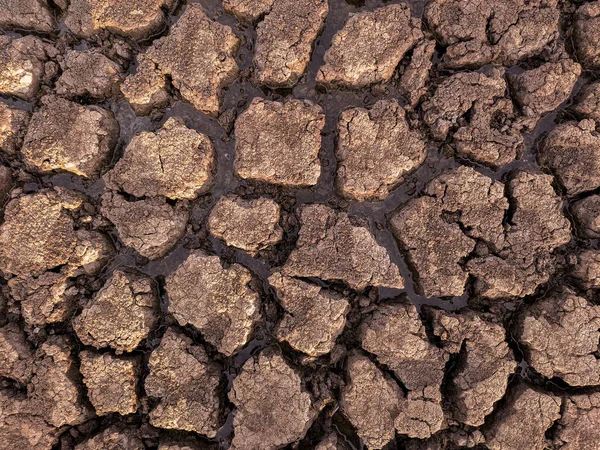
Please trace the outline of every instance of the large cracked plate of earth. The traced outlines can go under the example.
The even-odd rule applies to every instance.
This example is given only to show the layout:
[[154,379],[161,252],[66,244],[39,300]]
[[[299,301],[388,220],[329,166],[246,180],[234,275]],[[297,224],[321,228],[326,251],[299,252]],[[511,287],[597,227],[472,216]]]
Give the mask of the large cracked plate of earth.
[[561,0],[0,0],[0,450],[363,450],[596,450],[600,443],[600,1]]

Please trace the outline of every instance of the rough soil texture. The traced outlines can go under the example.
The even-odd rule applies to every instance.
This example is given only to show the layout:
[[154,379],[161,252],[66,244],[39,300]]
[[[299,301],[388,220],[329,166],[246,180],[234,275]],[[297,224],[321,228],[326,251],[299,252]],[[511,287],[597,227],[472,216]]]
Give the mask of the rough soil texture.
[[600,2],[576,0],[126,0],[0,0],[0,450],[600,450]]

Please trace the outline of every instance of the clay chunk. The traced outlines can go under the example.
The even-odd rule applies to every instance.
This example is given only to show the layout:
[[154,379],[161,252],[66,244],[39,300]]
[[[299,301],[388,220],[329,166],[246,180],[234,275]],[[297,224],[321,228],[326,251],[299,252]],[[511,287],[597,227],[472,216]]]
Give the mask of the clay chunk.
[[159,315],[158,299],[153,286],[152,280],[146,276],[119,270],[114,272],[112,276],[98,293],[84,307],[80,315],[76,317],[73,323],[73,327],[79,338],[83,343],[99,349],[111,346],[118,353],[129,352],[133,350],[145,339],[158,323]]
[[597,82],[592,82],[584,86],[575,97],[574,104],[571,108],[580,119],[591,119],[600,124],[600,82],[596,81]]
[[222,0],[223,6],[226,12],[232,14],[240,21],[246,24],[251,24],[256,22],[269,12],[276,0]]
[[560,398],[553,395],[539,392],[522,384],[515,387],[508,395],[506,402],[494,417],[489,427],[484,431],[487,447],[491,450],[538,450],[546,447],[548,443],[545,436],[546,431],[551,428],[555,420],[560,419]]
[[433,138],[437,140],[444,140],[452,131],[458,127],[461,118],[472,108],[477,104],[482,108],[489,108],[499,98],[505,97],[506,83],[499,72],[495,71],[490,76],[476,72],[463,72],[452,75],[441,82],[430,99],[422,104],[424,122],[429,126]]
[[193,344],[191,339],[172,329],[168,329],[162,339],[159,347],[152,352],[148,365],[149,372],[144,385],[147,396],[159,398],[159,403],[150,413],[150,423],[154,426],[161,428],[191,431],[204,435],[210,438],[214,437],[219,427],[219,416],[220,412],[219,389],[223,370],[221,366],[211,361],[203,347]]
[[53,32],[56,25],[54,16],[46,0],[0,0],[0,27],[33,30],[43,32]]
[[229,356],[241,349],[248,341],[254,324],[260,313],[260,296],[251,286],[252,274],[244,267],[236,263],[224,269],[218,256],[209,256],[200,251],[194,251],[166,280],[166,289],[169,296],[169,311],[182,326],[190,324],[200,331],[206,341],[215,346],[222,353]]
[[165,76],[157,69],[156,64],[140,55],[138,57],[138,69],[136,73],[128,76],[122,83],[120,88],[121,92],[132,108],[136,115],[141,116],[150,114],[153,110],[157,110],[167,105],[170,101],[170,97],[167,91],[167,81]]
[[595,124],[592,120],[584,119],[578,123],[574,122],[569,122],[561,124],[549,132],[542,144],[538,156],[538,160],[541,165],[550,168],[556,175],[557,180],[566,190],[569,196],[575,195],[595,189],[600,185],[600,134],[595,131]]
[[56,84],[56,94],[61,96],[87,98],[98,100],[105,100],[118,93],[123,70],[121,66],[100,53],[91,51],[73,51],[69,50],[60,63],[62,73]]
[[[11,95],[27,101],[33,100],[39,91],[45,75],[45,64],[49,58],[57,53],[55,49],[38,38],[30,35],[20,38],[12,38],[4,34],[0,39],[0,94]],[[0,14],[5,14],[1,4],[0,4]]]
[[452,417],[459,422],[475,427],[483,425],[487,416],[493,412],[494,406],[505,394],[510,376],[515,370],[517,365],[505,338],[506,332],[502,324],[496,323],[484,315],[469,311],[463,311],[452,313],[440,310],[429,310],[429,315],[432,321],[434,335],[438,338],[443,350],[458,357],[452,371],[453,376],[448,383],[448,395]]
[[25,333],[21,330],[17,324],[10,323],[0,329],[0,377],[5,377],[16,381],[22,384],[26,384],[31,379],[32,373],[33,352],[28,342],[27,342]]
[[402,400],[402,407],[395,420],[395,427],[398,433],[407,435],[412,438],[426,439],[444,427],[444,413],[441,406],[442,398],[440,389],[444,376],[444,369],[449,355],[429,342],[424,326],[414,305],[396,304],[383,305],[366,317],[360,328],[361,345],[367,351],[375,355],[378,361],[392,370],[408,392]]
[[329,9],[327,0],[278,0],[271,2],[270,9],[263,20],[256,28],[257,35],[254,60],[255,72],[255,79],[258,84],[273,87],[284,87],[294,85],[305,72],[310,59],[313,44],[322,28]]
[[303,206],[300,210],[300,229],[297,244],[283,267],[282,273],[287,276],[296,277],[314,277],[329,281],[343,281],[355,290],[362,291],[368,286],[384,287],[403,289],[404,281],[397,266],[391,261],[386,249],[378,244],[369,230],[365,227],[353,225],[346,213],[336,211],[324,205],[312,204]]
[[151,198],[135,201],[129,201],[124,196],[107,191],[102,197],[102,214],[115,225],[120,238],[126,246],[133,248],[141,255],[152,260],[159,259],[167,254],[185,234],[189,215],[187,205],[179,203],[173,207],[162,198]]
[[400,82],[398,87],[401,95],[405,97],[413,108],[417,106],[421,99],[427,92],[430,79],[430,71],[433,66],[432,58],[434,56],[436,44],[434,40],[423,40],[416,45],[414,49],[409,63],[401,77]]
[[79,444],[75,446],[75,450],[145,450],[146,448],[135,430],[125,428],[119,425],[114,425]]
[[362,108],[352,108],[341,113],[338,123],[339,136],[336,156],[338,161],[337,186],[343,196],[357,201],[374,200],[383,201],[389,193],[403,182],[407,176],[418,168],[426,160],[426,147],[418,133],[410,129],[406,121],[404,109],[395,101],[380,100],[369,110]]
[[229,195],[221,198],[211,211],[208,222],[208,230],[214,236],[222,240],[229,246],[235,247],[253,254],[265,249],[280,242],[283,236],[283,230],[279,224],[280,216],[280,206],[274,201],[265,197],[250,200],[246,200],[235,195]]
[[[239,40],[230,28],[209,18],[200,4],[192,3],[187,5],[183,13],[171,28],[168,35],[154,41],[152,45],[143,55],[150,62],[154,64],[156,70],[164,76],[169,76],[174,87],[179,90],[181,96],[200,111],[213,116],[218,114],[222,89],[228,86],[237,78],[239,71],[234,55],[239,45]],[[137,70],[152,70],[152,64],[141,66]]]
[[359,89],[378,83],[387,83],[391,78],[396,68],[408,50],[421,38],[420,21],[411,19],[410,8],[407,4],[393,4],[373,11],[363,12],[352,15],[341,30],[334,35],[331,46],[324,55],[324,63],[319,70],[316,77],[316,82],[331,87],[340,87],[352,89]]
[[124,415],[135,413],[138,407],[137,391],[138,379],[141,367],[139,358],[123,358],[113,356],[109,353],[99,353],[88,351],[80,352],[80,371],[83,376],[83,381],[87,388],[88,397],[93,405],[97,415],[101,416],[115,412]]
[[341,296],[304,281],[284,276],[275,271],[269,278],[269,284],[275,288],[277,297],[284,310],[284,314],[275,332],[279,340],[286,341],[295,349],[313,357],[321,356],[330,352],[335,344],[335,340],[342,332],[346,323],[346,316],[350,308],[349,302]]
[[497,250],[503,247],[504,239],[503,218],[509,204],[504,196],[504,185],[489,178],[468,167],[464,166],[441,175],[430,182],[425,189],[423,196],[413,199],[391,215],[390,224],[393,233],[407,253],[418,276],[418,285],[425,296],[436,297],[459,296],[463,294],[468,275],[461,262],[475,247],[476,239],[483,241],[491,248]]
[[562,450],[570,450],[583,449],[598,450],[600,441],[600,431],[597,425],[600,420],[600,394],[594,393],[592,394],[573,395],[565,399],[561,417],[558,422],[558,427],[555,439],[555,445]]
[[155,132],[143,132],[134,137],[126,148],[124,154],[114,167],[104,177],[107,186],[116,191],[123,191],[137,197],[147,197],[162,196],[172,199],[193,199],[208,190],[213,185],[213,172],[215,165],[215,153],[210,138],[187,127],[182,118],[169,118],[161,128]]
[[595,239],[600,238],[600,195],[591,195],[580,200],[572,204],[571,210],[578,225],[578,228],[584,237]]
[[175,4],[175,0],[131,0],[124,2],[117,0],[71,0],[68,9],[65,24],[71,31],[81,37],[87,38],[103,30],[108,30],[118,34],[136,39],[144,39],[161,30],[165,23],[166,17],[163,9],[170,9]]
[[340,399],[340,406],[341,410],[355,428],[360,437],[368,449],[380,449],[395,437],[395,420],[401,410],[402,392],[396,382],[390,377],[385,374],[372,362],[366,356],[356,353],[349,356],[346,366],[348,378],[348,383],[343,390]]
[[26,133],[30,118],[30,113],[10,106],[0,102],[0,151],[13,156],[21,146],[22,141]]
[[584,67],[592,70],[600,68],[600,49],[597,44],[600,39],[600,1],[584,3],[576,11],[574,16],[573,33],[573,37],[575,49],[578,59]]
[[548,378],[558,377],[573,386],[600,385],[600,364],[596,357],[599,347],[600,331],[600,307],[593,304],[569,291],[567,291],[537,302],[528,308],[519,319],[516,338],[525,349],[527,359],[532,368]]
[[321,107],[307,100],[288,100],[284,102],[271,102],[256,97],[247,109],[235,121],[235,154],[234,171],[241,178],[294,187],[312,186],[316,184],[321,173],[321,166],[318,154],[321,147],[321,132],[325,124],[325,116]]
[[97,177],[110,159],[118,138],[119,125],[111,111],[95,106],[84,106],[64,99],[53,97],[45,97],[41,99],[42,107],[33,114],[21,151],[29,169],[36,172],[45,173],[56,171],[66,171],[87,178]]
[[264,350],[257,357],[249,359],[243,366],[241,372],[233,382],[233,387],[229,392],[229,398],[236,408],[233,421],[234,435],[231,448],[237,450],[249,450],[259,448],[266,450],[275,450],[302,439],[308,430],[316,415],[310,396],[303,386],[302,380],[297,372],[278,354],[270,350]]
[[580,252],[577,256],[577,261],[571,273],[572,276],[586,289],[596,289],[600,288],[600,253],[598,250],[588,249]]

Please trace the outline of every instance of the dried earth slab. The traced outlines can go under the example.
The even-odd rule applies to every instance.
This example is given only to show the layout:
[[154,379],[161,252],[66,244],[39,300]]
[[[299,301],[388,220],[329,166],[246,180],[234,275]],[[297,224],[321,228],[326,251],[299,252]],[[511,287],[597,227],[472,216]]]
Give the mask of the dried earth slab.
[[[228,86],[237,78],[239,71],[234,55],[239,45],[239,40],[229,26],[221,24],[209,18],[200,4],[192,3],[187,5],[183,13],[171,28],[168,35],[154,41],[149,49],[143,55],[151,64],[139,66],[137,70],[156,70],[161,74],[170,78],[174,87],[180,92],[181,96],[200,111],[214,116],[218,114],[222,89]],[[135,76],[142,76],[139,71]]]
[[[258,84],[273,87],[286,87],[295,84],[304,73],[309,63],[313,45],[323,26],[329,9],[328,0],[279,0],[270,2],[269,11],[256,28],[257,35],[254,56],[254,77]],[[261,10],[265,7],[260,4],[257,9]]]
[[331,45],[324,57],[324,63],[319,70],[316,77],[317,83],[330,87],[340,87],[352,89],[360,89],[376,83],[387,83],[391,78],[396,68],[408,50],[415,45],[422,36],[420,29],[420,20],[411,19],[410,5],[405,4],[394,4],[372,11],[362,12],[352,15],[345,24],[343,28],[334,35]]
[[3,28],[10,28],[32,30],[48,33],[54,31],[56,24],[54,16],[51,9],[46,0],[0,0],[0,26]]
[[228,268],[224,268],[219,256],[209,256],[201,251],[194,251],[166,280],[166,288],[169,298],[169,311],[182,326],[190,324],[201,332],[205,340],[216,347],[222,353],[229,356],[236,352],[248,342],[254,323],[258,319],[260,312],[260,296],[252,286],[252,275],[249,270],[238,264],[233,264]]
[[121,195],[108,191],[102,196],[101,203],[102,214],[115,225],[118,235],[125,245],[134,249],[141,255],[152,260],[158,259],[166,255],[177,243],[185,233],[189,216],[187,204],[180,202],[173,206],[163,198],[151,198],[130,201]]
[[478,239],[494,250],[503,248],[504,238],[503,218],[509,204],[504,195],[504,185],[485,176],[468,167],[464,166],[441,175],[430,182],[425,189],[423,196],[413,199],[390,216],[390,224],[392,231],[404,250],[408,253],[409,261],[418,275],[418,286],[425,296],[434,297],[461,296],[464,291],[468,273],[461,263],[473,250]]
[[235,408],[233,423],[234,435],[231,448],[237,450],[248,450],[259,448],[266,450],[275,450],[296,442],[303,438],[317,414],[309,394],[305,389],[302,380],[296,370],[289,365],[283,357],[272,349],[267,349],[247,361],[242,367],[241,373],[234,379],[233,386],[228,395]]
[[210,213],[207,226],[208,231],[214,236],[224,241],[226,245],[238,248],[248,252],[253,255],[260,251],[280,242],[283,236],[283,230],[279,224],[280,218],[280,206],[273,200],[266,197],[260,197],[256,199],[244,199],[235,195],[227,195],[219,200]]
[[0,329],[0,376],[14,380],[22,384],[26,384],[31,379],[32,373],[33,353],[32,346],[28,343],[26,335],[16,323],[9,323]]
[[60,65],[62,72],[56,83],[56,94],[73,98],[77,97],[86,99],[101,100],[108,99],[119,92],[119,85],[122,78],[123,70],[120,65],[98,52],[69,50],[60,61]]
[[108,353],[98,353],[87,350],[80,353],[80,371],[83,377],[83,381],[87,389],[87,395],[95,410],[97,415],[101,416],[113,413],[124,415],[135,413],[139,404],[137,396],[138,380],[141,373],[141,361],[139,357],[116,357]]
[[48,96],[41,99],[42,106],[33,114],[21,151],[27,167],[34,172],[45,173],[56,171],[66,171],[87,178],[97,177],[110,159],[119,136],[119,125],[112,112],[97,106],[85,106],[58,97]]
[[414,305],[395,303],[380,306],[366,317],[360,328],[361,345],[368,352],[375,355],[378,361],[393,372],[406,390],[405,395],[401,395],[400,409],[395,418],[394,426],[398,433],[414,438],[426,439],[445,426],[444,414],[442,407],[441,385],[444,378],[444,370],[449,357],[447,353],[429,342],[425,328]]
[[203,346],[193,344],[191,339],[173,329],[168,329],[157,348],[152,352],[148,365],[149,373],[144,382],[145,391],[148,396],[159,399],[159,403],[150,413],[150,423],[154,426],[162,428],[189,431],[201,434],[211,438],[215,436],[220,424],[220,401],[219,394],[223,368],[210,360]]
[[600,49],[597,44],[600,40],[600,0],[583,4],[578,8],[574,15],[573,34],[573,38],[575,49],[578,59],[584,67],[592,70],[600,68]]
[[71,0],[67,12],[65,24],[72,32],[81,37],[87,38],[103,30],[107,30],[128,37],[136,39],[144,39],[161,30],[166,22],[165,10],[172,8],[176,2],[172,0],[130,0],[123,2],[116,0]]
[[384,287],[403,289],[404,281],[397,266],[391,261],[386,249],[378,244],[367,227],[353,225],[346,213],[336,211],[324,205],[312,204],[301,207],[299,220],[301,225],[297,244],[282,269],[284,275],[294,277],[314,277],[329,281],[343,281],[355,290],[362,291],[368,286]]
[[575,98],[574,103],[571,107],[571,109],[579,118],[584,119],[584,118],[591,119],[600,124],[600,81],[595,81],[583,86]]
[[538,161],[542,166],[547,167],[555,174],[557,180],[566,190],[569,196],[575,195],[596,189],[600,184],[600,135],[595,129],[596,123],[588,118],[578,122],[563,122],[547,134],[538,154]]
[[170,100],[170,96],[168,90],[168,84],[166,76],[157,68],[155,63],[142,55],[138,55],[137,62],[138,64],[137,73],[128,75],[120,87],[121,92],[132,108],[136,115],[141,116],[150,114],[153,111],[162,108],[168,104]]
[[372,200],[384,200],[390,192],[404,181],[407,176],[418,168],[425,160],[427,152],[425,145],[419,133],[410,129],[405,118],[405,110],[395,101],[380,100],[370,109],[354,108],[343,111],[338,121],[338,144],[336,150],[336,157],[338,161],[337,176],[337,186],[343,196],[357,201]]
[[56,56],[58,52],[54,47],[31,35],[20,38],[14,38],[3,34],[0,38],[0,94],[14,96],[27,101],[33,100],[38,93],[42,83],[45,79],[45,65],[51,58]]
[[275,272],[269,278],[269,283],[274,289],[280,304],[284,310],[284,314],[276,329],[275,333],[279,340],[288,342],[291,347],[308,355],[314,357],[325,355],[333,349],[336,339],[342,332],[346,323],[346,316],[350,309],[350,304],[346,299],[337,293],[328,291],[316,285],[297,279],[284,276],[279,272]]
[[586,449],[595,450],[598,448],[600,440],[600,431],[597,426],[600,420],[600,393],[593,393],[591,394],[573,395],[566,398],[563,402],[563,407],[554,440],[555,445],[562,450],[567,450]]
[[146,450],[145,446],[135,429],[130,429],[118,424],[110,427],[102,431],[94,436],[75,446],[75,450]]
[[325,116],[321,107],[307,100],[289,100],[282,102],[276,102],[255,98],[247,109],[235,121],[235,154],[234,171],[241,178],[294,187],[311,186],[316,184],[321,173],[321,164],[318,156],[321,145],[321,132],[325,124]]
[[0,151],[9,155],[14,155],[21,146],[24,137],[26,133],[31,115],[29,112],[10,106],[4,103],[0,103]]
[[104,177],[107,187],[117,191],[122,191],[137,197],[147,197],[162,196],[172,199],[193,199],[208,190],[213,185],[213,172],[216,164],[214,148],[209,138],[187,127],[182,118],[169,118],[160,129],[154,132],[143,132],[134,137],[126,148],[123,155],[116,164]]
[[73,327],[79,338],[83,343],[99,349],[111,346],[117,353],[129,352],[135,349],[155,328],[159,319],[159,302],[151,278],[136,273],[117,270],[98,293],[84,305],[83,309],[73,322]]
[[253,24],[266,15],[272,8],[276,0],[222,0],[223,7],[225,11],[235,16],[240,21],[246,24]]
[[597,358],[600,336],[600,306],[595,305],[569,291],[565,291],[539,301],[530,306],[520,315],[515,336],[523,349],[528,362],[537,372],[549,378],[558,377],[573,386],[600,385],[600,363]]
[[433,66],[432,58],[434,56],[436,44],[434,40],[424,39],[415,45],[409,63],[402,74],[398,86],[400,94],[407,99],[410,106],[416,107],[422,98],[427,92],[430,79],[430,71]]
[[596,289],[600,288],[600,251],[593,249],[587,249],[578,253],[576,257],[576,262],[571,272],[571,276],[577,280],[584,289]]

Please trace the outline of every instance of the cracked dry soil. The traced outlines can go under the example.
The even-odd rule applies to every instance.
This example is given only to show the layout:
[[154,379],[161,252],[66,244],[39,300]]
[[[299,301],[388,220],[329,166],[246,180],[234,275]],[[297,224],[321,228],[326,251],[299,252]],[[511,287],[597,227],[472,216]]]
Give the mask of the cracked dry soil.
[[597,450],[600,443],[600,1],[566,0],[187,0],[0,0],[0,450],[342,450],[375,449],[436,450]]

